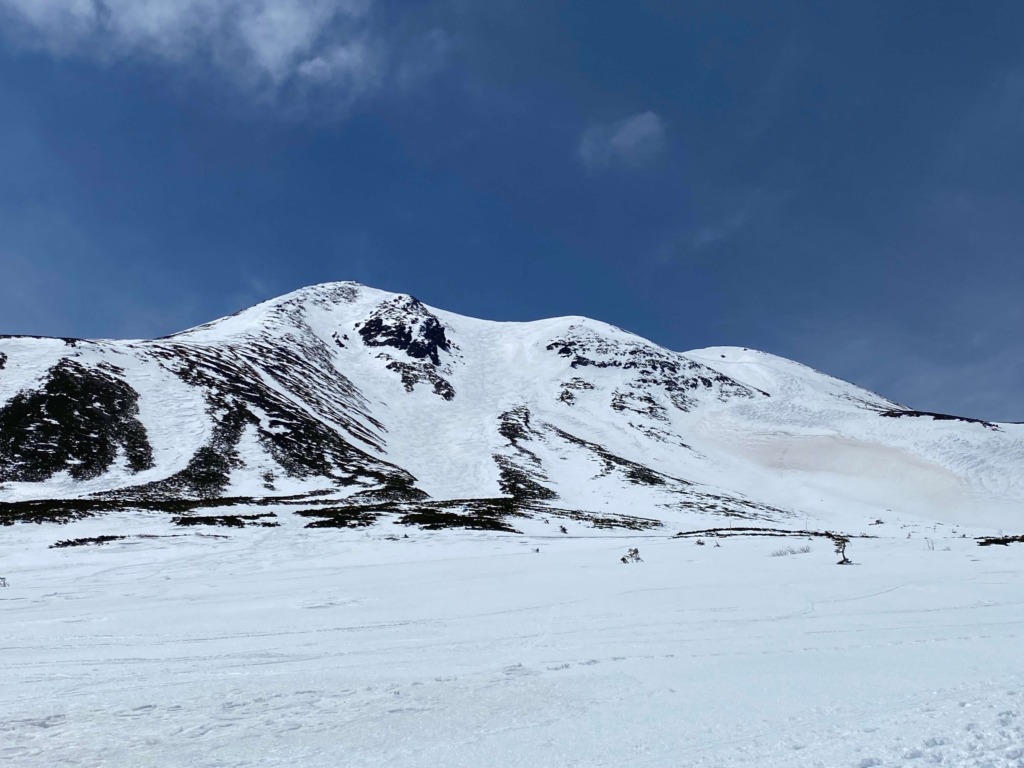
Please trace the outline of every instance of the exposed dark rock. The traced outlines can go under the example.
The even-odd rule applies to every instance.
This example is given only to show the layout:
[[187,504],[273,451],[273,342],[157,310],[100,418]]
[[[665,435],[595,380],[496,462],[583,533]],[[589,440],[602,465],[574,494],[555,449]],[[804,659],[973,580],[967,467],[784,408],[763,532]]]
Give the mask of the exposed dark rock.
[[518,446],[519,441],[531,439],[530,410],[524,406],[519,406],[502,414],[499,418],[498,432],[512,444]]
[[364,502],[369,501],[376,503],[416,502],[429,498],[428,494],[413,485],[415,480],[410,474],[378,474],[376,478],[378,484],[354,494],[350,498]]
[[503,413],[499,418],[498,430],[500,435],[507,439],[514,453],[513,457],[496,453],[493,458],[499,469],[500,476],[499,485],[502,492],[510,497],[514,506],[535,502],[557,499],[557,494],[542,484],[548,480],[539,457],[523,444],[535,440],[545,440],[543,434],[531,426],[531,415],[529,409],[524,406],[520,406]]
[[515,464],[507,457],[495,454],[494,460],[498,466],[500,473],[499,486],[502,492],[510,497],[517,503],[554,500],[558,497],[556,493],[535,480],[526,472]]
[[361,503],[355,500],[348,503],[300,510],[295,514],[316,520],[307,524],[306,528],[348,528],[367,527],[376,523],[383,515],[394,516],[397,523],[432,530],[455,528],[482,530],[494,530],[515,533],[520,533],[507,522],[508,517],[527,517],[525,512],[515,509],[511,498],[477,499],[436,501],[429,500],[389,503]]
[[999,545],[1006,546],[1012,543],[1024,543],[1024,535],[1015,535],[1011,536],[983,537],[977,539],[979,546],[986,546]]
[[184,469],[168,478],[119,492],[121,496],[162,497],[193,496],[203,499],[218,497],[228,485],[231,471],[244,465],[236,449],[245,425],[254,423],[255,419],[247,409],[235,405],[219,416],[211,440],[197,451]]
[[92,545],[102,545],[114,541],[127,539],[127,536],[113,535],[103,535],[95,537],[83,538],[57,541],[48,548],[62,548]]
[[443,323],[418,301],[410,296],[397,296],[376,307],[364,323],[356,323],[358,333],[366,347],[393,349],[407,359],[399,360],[390,352],[383,351],[377,356],[387,362],[387,369],[399,374],[406,391],[412,392],[417,384],[424,383],[430,386],[435,394],[446,400],[453,400],[456,390],[444,376],[451,373],[450,365],[442,364],[441,352],[450,360],[455,349],[448,340]]
[[[167,514],[192,520],[231,517],[254,520],[275,515],[228,513],[224,515],[203,514],[216,510],[235,509],[247,511],[255,507],[277,506],[298,507],[296,514],[309,517],[330,516],[341,510],[350,511],[354,509],[383,511],[421,502],[427,496],[417,488],[399,492],[397,485],[391,489],[392,501],[381,501],[388,491],[378,489],[379,497],[357,496],[348,504],[340,507],[335,499],[318,497],[318,493],[260,498],[246,497],[219,497],[208,499],[182,498],[120,498],[107,494],[75,499],[0,502],[0,525],[12,525],[16,523],[65,523],[102,514],[132,510]],[[448,502],[430,502],[444,505]]]
[[629,426],[648,437],[660,442],[672,444],[688,450],[693,450],[688,444],[679,439],[677,435],[665,429],[643,423],[637,423],[630,421]]
[[563,389],[559,396],[559,400],[569,405],[574,405],[576,401],[576,396],[574,392],[584,390],[594,390],[594,385],[581,378],[576,377],[567,382],[562,383]]
[[611,403],[612,409],[618,412],[629,411],[660,421],[667,422],[666,408],[655,400],[650,394],[643,392],[617,390],[613,395]]
[[451,351],[444,327],[419,301],[411,297],[401,296],[383,303],[373,312],[358,331],[365,345],[371,347],[387,346],[397,349],[414,359],[429,359],[436,367],[441,364],[439,351]]
[[638,465],[630,468],[626,473],[626,478],[635,484],[658,485],[664,485],[666,481],[660,474],[646,467]]
[[589,511],[546,507],[543,512],[557,518],[569,519],[578,522],[586,523],[595,528],[604,529],[624,529],[638,531],[653,530],[663,527],[663,523],[659,520],[609,512],[598,513]]
[[0,524],[7,526],[13,525],[18,522],[42,524],[47,523],[64,524],[111,510],[108,505],[98,505],[92,500],[68,499],[70,500],[32,500],[13,502],[0,502]]
[[1001,431],[1000,425],[994,423],[975,418],[963,417],[946,414],[906,409],[890,409],[879,412],[882,417],[896,418],[909,417],[913,418],[920,417],[926,417],[938,421],[956,421],[968,423],[976,423],[994,431]]
[[66,469],[74,480],[88,480],[110,470],[121,451],[128,471],[137,473],[153,466],[152,452],[144,425],[138,420],[138,394],[125,382],[101,370],[84,366],[70,359],[64,359],[51,369],[40,388],[16,394],[0,411],[0,481],[41,482]]
[[450,402],[455,396],[454,387],[445,379],[440,376],[434,369],[420,365],[416,365],[400,361],[390,361],[386,369],[397,372],[401,375],[403,386],[407,392],[412,392],[417,383],[426,383],[432,386],[433,393]]
[[847,535],[841,536],[831,531],[809,530],[798,530],[764,527],[732,527],[728,528],[716,528],[681,532],[677,532],[672,538],[687,538],[710,537],[724,538],[733,537],[775,537],[824,538],[834,541],[838,538],[854,538],[865,539],[877,537],[866,535],[853,536]]
[[691,486],[690,482],[663,474],[638,463],[613,454],[600,445],[585,440],[551,425],[550,429],[563,440],[592,452],[603,463],[603,474],[608,474],[617,470],[621,472],[624,479],[634,484],[655,485],[664,485],[670,482],[679,487]]
[[502,516],[477,512],[468,514],[461,514],[429,508],[410,512],[398,519],[399,524],[419,527],[426,530],[434,530],[460,528],[464,529],[498,531],[510,533],[521,533],[506,522]]
[[318,518],[304,526],[308,528],[356,528],[373,526],[381,514],[361,509],[356,509],[344,507],[328,508],[301,511],[296,514],[307,516],[314,516]]
[[794,513],[765,504],[755,502],[736,496],[702,492],[690,487],[682,499],[671,504],[672,508],[684,511],[693,511],[712,514],[728,518],[750,520],[776,520],[792,517]]
[[[632,411],[656,420],[666,420],[665,409],[654,397],[653,393],[662,392],[673,406],[683,411],[691,411],[697,402],[693,395],[698,391],[715,392],[720,402],[735,398],[768,397],[766,393],[738,382],[698,362],[641,341],[620,341],[603,337],[582,326],[572,326],[569,330],[571,335],[551,341],[545,348],[567,359],[572,368],[614,368],[636,372],[632,380],[620,387],[613,396],[613,407],[619,411]],[[570,386],[565,385],[559,399],[571,406],[576,400]]]
[[240,528],[252,525],[263,527],[276,527],[280,524],[269,519],[277,517],[275,513],[266,513],[262,514],[236,515],[217,515],[209,516],[195,515],[174,517],[171,521],[177,526],[209,526],[236,527]]
[[[365,421],[382,431],[383,427],[367,413],[365,397],[334,367],[328,348],[311,333],[292,340],[288,346],[274,346],[258,340],[216,349],[180,342],[149,345],[147,351],[182,380],[206,393],[208,410],[216,425],[210,442],[198,451],[184,470],[163,481],[122,491],[137,497],[187,495],[211,498],[221,493],[228,483],[231,471],[242,464],[236,448],[246,428],[254,431],[258,441],[286,476],[301,478],[323,477],[332,479],[337,486],[378,485],[395,476],[407,486],[415,481],[408,473],[368,454],[344,437],[352,437],[379,450],[384,445],[379,435],[363,427]],[[284,391],[302,398],[321,418],[300,407]]]

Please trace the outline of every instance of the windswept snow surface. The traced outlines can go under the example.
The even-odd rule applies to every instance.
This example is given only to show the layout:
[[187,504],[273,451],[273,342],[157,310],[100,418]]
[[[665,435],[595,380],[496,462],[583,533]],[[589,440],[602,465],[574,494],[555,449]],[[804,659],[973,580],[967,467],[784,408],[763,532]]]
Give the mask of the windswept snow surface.
[[[838,567],[827,541],[729,538],[699,546],[691,538],[595,536],[591,528],[571,525],[565,536],[540,521],[524,536],[372,528],[366,531],[245,529],[212,536],[174,529],[150,514],[80,521],[63,528],[21,525],[3,530],[0,563],[10,586],[0,589],[3,684],[0,688],[0,762],[20,768],[122,766],[588,766],[946,766],[1008,768],[1024,766],[1024,561],[1013,547],[980,547],[944,528],[883,527],[881,538],[852,542],[853,566]],[[101,546],[46,549],[57,538],[131,532],[133,537]],[[623,566],[618,557],[636,545],[645,562]],[[805,543],[811,552],[772,557],[773,550]]]
[[930,415],[896,415],[917,413],[875,394],[783,358],[751,350],[735,348],[712,348],[685,353],[689,357],[772,395],[770,399],[744,401],[727,408],[704,408],[694,428],[706,449],[716,455],[729,476],[721,482],[770,502],[795,507],[811,518],[834,522],[855,509],[868,516],[874,511],[962,525],[1024,526],[1024,425],[998,424],[952,418],[937,420]]

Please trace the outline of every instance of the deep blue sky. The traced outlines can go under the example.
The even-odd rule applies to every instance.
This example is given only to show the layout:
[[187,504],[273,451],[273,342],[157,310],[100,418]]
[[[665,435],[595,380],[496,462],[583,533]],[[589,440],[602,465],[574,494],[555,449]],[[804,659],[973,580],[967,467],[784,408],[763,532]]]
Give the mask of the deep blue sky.
[[0,0],[0,333],[130,337],[164,335],[310,283],[349,279],[418,296],[428,304],[502,321],[581,313],[619,325],[676,350],[719,344],[750,346],[788,356],[920,408],[1002,420],[1024,420],[1024,8],[1019,2],[610,2],[425,0]]

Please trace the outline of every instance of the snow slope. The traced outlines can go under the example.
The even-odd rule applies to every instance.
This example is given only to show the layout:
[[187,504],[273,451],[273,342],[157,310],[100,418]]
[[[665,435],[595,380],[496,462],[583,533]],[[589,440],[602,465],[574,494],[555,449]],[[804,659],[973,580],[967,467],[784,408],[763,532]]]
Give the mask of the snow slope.
[[695,512],[776,521],[798,519],[848,529],[885,516],[999,528],[1020,518],[1024,493],[1024,426],[925,415],[788,360],[741,348],[710,348],[680,355],[604,323],[574,316],[526,323],[494,323],[432,309],[411,298],[347,282],[307,288],[165,339],[123,342],[0,337],[0,503],[65,498],[147,501],[310,498],[333,502],[371,497],[393,501],[510,499],[513,511],[528,515],[548,506],[595,517],[608,513],[654,519],[670,527],[690,523]]
[[533,323],[491,323],[427,307],[415,299],[346,282],[311,287],[165,339],[130,342],[0,338],[0,500],[92,499],[159,500],[297,497],[342,500],[384,494],[389,501],[511,499],[521,513],[547,505],[593,516],[611,512],[682,524],[696,510],[779,521],[795,517],[840,526],[888,515],[997,527],[1020,517],[1023,497],[1024,427],[926,416],[860,388],[766,353],[726,347],[675,353],[619,329],[582,317],[561,317]]
[[[846,767],[947,765],[962,768],[1019,768],[1024,762],[1024,673],[1021,552],[954,537],[949,529],[911,528],[851,544],[855,566],[837,567],[830,547],[817,541],[723,538],[720,547],[662,535],[596,536],[588,526],[571,524],[568,536],[537,520],[524,535],[376,528],[360,531],[222,530],[223,538],[177,532],[160,517],[133,514],[127,521],[96,517],[59,528],[23,525],[2,530],[0,560],[10,586],[0,589],[0,644],[5,662],[0,697],[0,761],[13,766],[304,766],[671,766]],[[46,549],[56,536],[93,536],[127,529],[146,534],[101,546]],[[771,557],[785,542],[811,546],[805,554]],[[643,563],[622,566],[618,559],[631,546],[639,547]]]

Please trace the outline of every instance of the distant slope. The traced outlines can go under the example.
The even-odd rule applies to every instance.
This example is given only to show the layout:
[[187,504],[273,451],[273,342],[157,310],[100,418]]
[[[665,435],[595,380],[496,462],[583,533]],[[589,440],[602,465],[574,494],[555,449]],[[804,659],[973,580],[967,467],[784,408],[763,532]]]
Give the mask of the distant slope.
[[122,341],[0,337],[0,505],[0,516],[75,514],[138,506],[190,513],[213,507],[275,505],[304,514],[320,525],[367,525],[383,515],[420,515],[417,522],[515,529],[517,518],[558,515],[602,526],[675,526],[741,518],[777,522],[813,520],[824,526],[847,527],[888,515],[995,527],[1024,515],[1024,427],[926,415],[788,360],[749,350],[722,347],[677,354],[607,324],[575,316],[519,324],[475,320],[428,307],[413,298],[344,282],[307,288],[161,340]]

